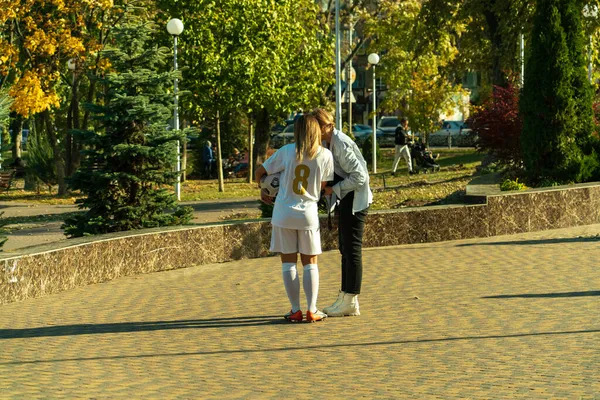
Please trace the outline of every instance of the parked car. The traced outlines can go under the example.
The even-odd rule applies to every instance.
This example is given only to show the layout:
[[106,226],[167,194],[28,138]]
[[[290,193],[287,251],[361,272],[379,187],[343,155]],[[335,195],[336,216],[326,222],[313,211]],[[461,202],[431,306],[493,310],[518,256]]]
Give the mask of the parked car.
[[[355,141],[360,148],[368,138],[371,137],[373,131],[371,126],[367,125],[359,124],[354,124],[352,127],[352,132],[355,138]],[[381,140],[384,134],[384,133],[381,129],[377,129],[376,131],[377,143]]]
[[[21,139],[21,148],[24,152],[26,150],[28,138],[30,131],[29,129],[25,128],[24,127],[21,131],[22,136]],[[12,129],[11,130],[10,128],[9,133],[12,137]],[[0,127],[0,135],[2,132],[2,127]],[[0,143],[1,146],[2,144],[3,143]]]
[[430,146],[445,146],[449,147],[453,146],[460,147],[471,147],[475,145],[477,138],[470,128],[462,121],[443,121],[441,129],[429,135],[428,144]]
[[395,131],[400,122],[399,118],[395,116],[382,116],[377,125],[377,126],[383,133],[381,140],[377,139],[380,147],[395,147]]
[[294,121],[293,119],[288,119],[284,121],[279,123],[278,123],[271,128],[271,133],[273,134],[282,132],[287,126],[292,125],[293,125]]
[[290,124],[285,127],[282,132],[272,134],[270,140],[270,146],[274,148],[279,148],[286,144],[294,142],[294,124]]

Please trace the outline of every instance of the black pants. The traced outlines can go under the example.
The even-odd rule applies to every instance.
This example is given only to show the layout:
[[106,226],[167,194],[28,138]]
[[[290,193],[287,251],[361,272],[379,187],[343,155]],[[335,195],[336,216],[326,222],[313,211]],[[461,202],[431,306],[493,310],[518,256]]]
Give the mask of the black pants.
[[367,215],[367,209],[352,214],[352,208],[354,196],[354,192],[350,192],[341,200],[338,211],[339,215],[339,223],[338,227],[339,239],[339,247],[342,257],[342,283],[341,290],[347,293],[360,294],[362,279],[362,240],[364,229],[365,220]]

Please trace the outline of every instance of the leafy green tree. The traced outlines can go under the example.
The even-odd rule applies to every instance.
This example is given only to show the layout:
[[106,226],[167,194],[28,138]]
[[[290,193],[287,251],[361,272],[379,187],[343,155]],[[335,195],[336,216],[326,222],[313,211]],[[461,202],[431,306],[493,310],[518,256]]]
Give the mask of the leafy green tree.
[[278,114],[300,108],[308,108],[319,104],[324,86],[332,79],[330,38],[318,22],[318,9],[313,0],[228,0],[224,1],[206,0],[183,0],[175,4],[168,1],[160,1],[159,6],[173,17],[180,17],[185,25],[185,32],[180,36],[181,65],[187,68],[183,72],[182,86],[194,93],[183,105],[201,120],[213,122],[216,130],[217,158],[220,184],[218,189],[223,191],[221,160],[221,120],[235,110],[248,113],[257,124],[255,156],[259,159],[264,158],[268,145],[270,125]]
[[530,181],[535,182],[545,178],[561,182],[576,181],[583,181],[591,177],[598,165],[596,154],[592,150],[591,134],[593,130],[591,88],[585,77],[585,62],[583,56],[583,31],[581,23],[581,2],[577,0],[538,0],[535,16],[529,55],[526,65],[525,82],[520,103],[520,111],[523,117],[522,147],[525,168]]
[[87,197],[77,201],[81,208],[87,208],[87,213],[67,219],[64,224],[65,234],[71,237],[185,223],[191,216],[191,209],[176,207],[174,194],[167,186],[174,184],[178,172],[172,169],[175,164],[176,140],[182,140],[180,133],[168,131],[167,122],[171,115],[172,95],[169,91],[175,76],[174,72],[159,72],[170,60],[169,50],[149,44],[151,28],[143,23],[130,21],[119,28],[116,33],[116,46],[104,53],[114,69],[99,82],[105,87],[103,102],[90,107],[95,119],[101,123],[103,130],[82,132],[83,142],[88,146],[82,166],[73,176],[70,183],[73,189],[80,189]]
[[[459,84],[456,84],[451,66],[459,53],[456,36],[464,29],[464,25],[447,26],[450,22],[446,20],[439,20],[441,25],[436,32],[433,41],[429,22],[431,18],[430,9],[424,7],[423,2],[416,0],[382,0],[379,4],[379,15],[364,16],[365,22],[365,32],[375,38],[369,48],[381,54],[381,61],[377,69],[378,74],[386,84],[388,88],[382,107],[389,112],[400,111],[409,118],[413,131],[426,133],[436,129],[440,113],[444,112],[458,104],[463,92]],[[456,13],[456,8],[451,12]]]

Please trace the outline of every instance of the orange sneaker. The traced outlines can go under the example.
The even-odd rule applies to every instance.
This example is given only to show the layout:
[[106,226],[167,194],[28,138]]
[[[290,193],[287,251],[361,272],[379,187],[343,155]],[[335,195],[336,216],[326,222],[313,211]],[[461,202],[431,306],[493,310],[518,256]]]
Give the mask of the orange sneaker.
[[301,322],[303,319],[303,314],[301,310],[296,311],[298,312],[293,312],[291,309],[290,312],[286,313],[284,316],[285,319],[291,322]]
[[318,310],[313,313],[309,311],[307,311],[306,320],[308,322],[314,322],[321,321],[326,318],[327,318],[327,314],[326,314],[321,311]]

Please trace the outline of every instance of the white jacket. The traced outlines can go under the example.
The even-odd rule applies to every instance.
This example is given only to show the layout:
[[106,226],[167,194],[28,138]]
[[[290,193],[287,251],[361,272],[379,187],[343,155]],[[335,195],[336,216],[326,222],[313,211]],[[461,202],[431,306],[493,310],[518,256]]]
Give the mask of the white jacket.
[[333,190],[337,197],[343,199],[349,192],[354,191],[354,197],[352,209],[353,213],[364,210],[369,207],[373,200],[373,196],[369,186],[369,176],[366,162],[356,143],[341,131],[334,130],[329,147],[334,159],[334,169],[335,173],[344,179],[333,186]]

